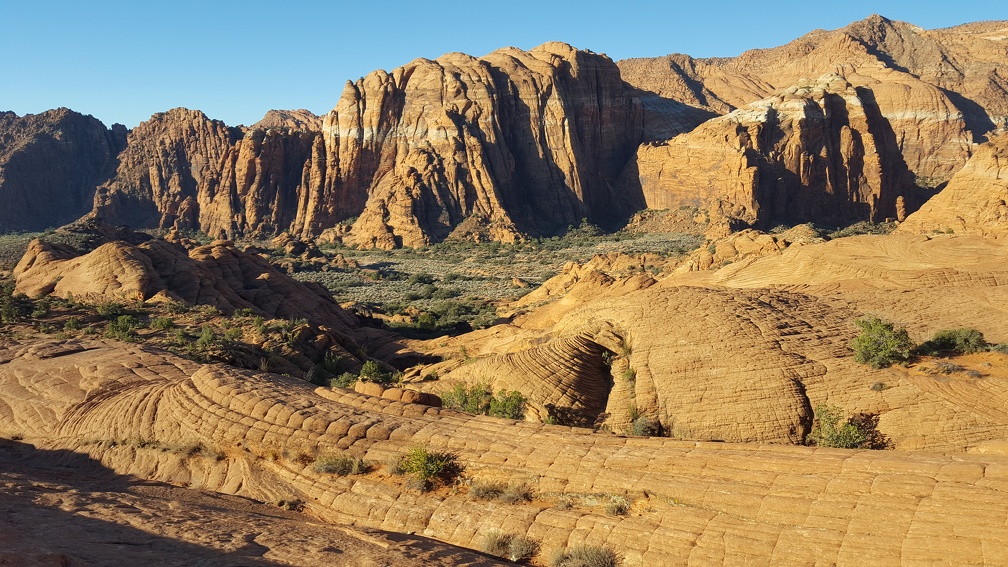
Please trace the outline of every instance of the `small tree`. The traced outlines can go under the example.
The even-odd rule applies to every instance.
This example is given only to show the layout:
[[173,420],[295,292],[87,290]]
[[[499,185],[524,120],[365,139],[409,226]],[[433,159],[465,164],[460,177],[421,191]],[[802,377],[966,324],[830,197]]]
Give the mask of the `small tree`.
[[897,362],[907,361],[915,348],[905,328],[895,328],[893,323],[881,320],[877,317],[861,318],[855,322],[862,332],[853,340],[852,345],[857,362],[869,365],[878,369],[887,367]]

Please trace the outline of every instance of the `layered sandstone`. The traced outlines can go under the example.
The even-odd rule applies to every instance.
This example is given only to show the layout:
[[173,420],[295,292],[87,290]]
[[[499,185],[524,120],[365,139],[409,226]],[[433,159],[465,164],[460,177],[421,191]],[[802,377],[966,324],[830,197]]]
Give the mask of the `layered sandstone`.
[[784,46],[748,51],[735,58],[695,59],[682,54],[650,59],[634,59],[618,62],[624,79],[636,87],[723,113],[757,101],[806,77],[815,77],[825,73],[838,73],[856,87],[872,89],[882,116],[889,122],[908,166],[927,185],[947,181],[969,156],[974,141],[983,141],[986,132],[1008,125],[1008,104],[1006,100],[1008,69],[1004,56],[1008,22],[985,22],[929,31],[907,23],[873,16],[834,31],[816,30]]
[[35,231],[63,225],[80,217],[91,209],[95,187],[115,173],[117,155],[125,145],[126,130],[122,125],[114,125],[110,130],[95,118],[61,108],[33,115],[18,116],[11,112],[0,112],[0,233],[15,231]]
[[420,59],[390,72],[377,71],[347,86],[336,108],[320,120],[305,111],[272,112],[251,128],[231,128],[196,111],[177,109],[157,115],[132,131],[115,180],[100,189],[95,198],[95,214],[104,220],[138,226],[199,229],[215,237],[275,233],[286,230],[303,237],[315,236],[345,220],[359,216],[346,242],[375,247],[418,246],[442,240],[466,219],[489,238],[508,241],[526,234],[549,234],[585,219],[607,224],[623,218],[641,205],[639,198],[628,198],[612,189],[616,179],[641,139],[669,136],[692,128],[710,114],[677,102],[648,95],[644,101],[620,79],[618,68],[606,57],[551,42],[527,52],[509,47],[479,58],[453,52],[435,60]]
[[625,183],[640,185],[648,208],[673,209],[685,206],[709,208],[720,215],[767,228],[779,222],[798,223],[810,221],[839,224],[864,219],[877,221],[897,216],[897,200],[909,191],[912,181],[891,130],[882,116],[870,90],[856,88],[838,75],[828,74],[815,81],[805,81],[718,118],[709,121],[662,144],[643,144],[638,150],[635,166],[624,178]]
[[1008,236],[1008,148],[1008,134],[1002,134],[977,148],[973,156],[940,193],[933,197],[898,227],[897,231],[911,233],[948,233],[1003,238]]
[[[558,549],[580,544],[605,545],[619,553],[625,566],[694,562],[704,564],[871,562],[881,565],[948,561],[993,565],[1005,562],[1007,509],[1001,496],[1008,487],[1005,456],[989,453],[980,455],[840,450],[690,442],[659,438],[641,439],[539,424],[509,422],[348,393],[320,396],[303,382],[273,375],[240,372],[218,365],[199,365],[138,347],[95,341],[10,342],[0,352],[0,386],[4,393],[0,425],[44,449],[82,452],[116,473],[273,502],[300,501],[311,515],[337,524],[415,534],[476,549],[494,529],[540,540],[544,559]],[[473,478],[529,482],[537,496],[530,502],[485,502],[466,496],[466,486],[435,492],[412,491],[380,465],[369,474],[341,477],[314,471],[311,456],[342,451],[380,464],[413,446],[453,451]],[[607,515],[599,501],[621,494],[632,504],[626,516]],[[555,506],[561,494],[573,505]],[[201,447],[195,454],[174,447]],[[218,457],[203,457],[202,447]]]

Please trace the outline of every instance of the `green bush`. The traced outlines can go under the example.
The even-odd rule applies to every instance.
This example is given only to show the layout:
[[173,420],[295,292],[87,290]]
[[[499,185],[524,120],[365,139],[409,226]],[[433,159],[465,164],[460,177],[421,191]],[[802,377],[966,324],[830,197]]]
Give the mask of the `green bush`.
[[630,512],[630,501],[625,497],[616,495],[610,496],[610,500],[606,505],[606,510],[607,514],[615,516],[623,516]]
[[446,451],[431,451],[422,447],[414,447],[400,459],[395,468],[403,474],[410,474],[417,483],[417,486],[423,490],[428,490],[436,483],[447,485],[453,483],[464,471],[464,466],[459,462],[456,454]]
[[157,317],[152,319],[150,323],[150,328],[157,330],[168,330],[174,328],[175,324],[173,320],[169,317]]
[[103,302],[96,305],[95,308],[98,315],[106,319],[114,319],[125,313],[124,305],[120,303],[111,301],[109,302]]
[[524,418],[524,411],[527,400],[520,392],[500,390],[495,397],[487,384],[478,384],[468,388],[465,384],[456,384],[452,389],[441,394],[442,403],[443,407],[474,414],[479,414],[502,418],[519,420]]
[[132,315],[120,315],[114,320],[107,323],[105,336],[109,338],[130,342],[138,340],[135,330],[140,324]]
[[988,349],[988,345],[984,338],[983,333],[978,330],[969,328],[959,328],[957,329],[939,331],[929,340],[919,346],[917,350],[921,354],[936,354],[942,352],[951,352],[962,354],[981,352]]
[[26,296],[20,293],[15,293],[15,282],[12,280],[5,280],[0,285],[0,322],[7,323],[13,323],[26,319],[34,310],[33,302]]
[[339,388],[352,389],[359,379],[359,376],[350,372],[345,372],[330,380],[330,387]]
[[494,417],[517,420],[523,419],[526,402],[525,398],[519,391],[513,391],[509,392],[502,390],[490,400],[488,415]]
[[814,445],[824,447],[853,449],[858,448],[865,448],[871,439],[871,432],[845,418],[843,412],[839,407],[830,405],[820,405],[815,408],[815,421],[808,440]]
[[376,362],[369,360],[363,363],[359,376],[359,379],[366,382],[372,382],[384,385],[388,385],[396,382],[397,376],[392,373],[384,371],[381,368]]
[[599,546],[576,546],[557,552],[553,557],[551,563],[552,567],[617,567],[620,562],[618,557],[615,552],[607,548]]
[[875,317],[869,317],[864,319],[858,319],[855,324],[861,329],[861,333],[853,340],[852,345],[857,362],[869,365],[876,369],[885,368],[897,362],[907,361],[914,349],[914,345],[904,328],[895,328],[893,324]]
[[363,460],[345,455],[321,455],[315,459],[313,468],[317,472],[333,474],[341,476],[366,474],[371,468],[369,464]]

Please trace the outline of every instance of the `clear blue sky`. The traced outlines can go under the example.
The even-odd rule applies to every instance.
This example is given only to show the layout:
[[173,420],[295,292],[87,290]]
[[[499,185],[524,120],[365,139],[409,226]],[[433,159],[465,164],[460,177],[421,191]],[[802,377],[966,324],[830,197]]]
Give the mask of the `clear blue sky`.
[[834,29],[875,13],[928,28],[944,27],[977,20],[1008,20],[1008,0],[791,1],[651,1],[617,0],[466,2],[452,0],[407,2],[371,0],[331,1],[288,0],[284,2],[246,1],[134,0],[126,1],[0,0],[0,109],[25,114],[61,106],[132,127],[156,112],[179,106],[197,108],[231,125],[255,123],[269,108],[306,108],[320,115],[335,107],[347,78],[354,80],[377,68],[392,69],[418,57],[434,58],[452,50],[479,56],[508,45],[527,49],[554,39],[620,59],[680,52],[700,57],[736,55],[748,48],[778,46],[817,28]]

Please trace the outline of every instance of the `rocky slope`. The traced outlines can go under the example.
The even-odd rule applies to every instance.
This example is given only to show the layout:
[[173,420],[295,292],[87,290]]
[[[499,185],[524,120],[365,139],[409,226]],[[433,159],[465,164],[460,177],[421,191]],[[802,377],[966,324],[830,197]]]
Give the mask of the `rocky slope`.
[[950,232],[956,234],[976,235],[1003,238],[1008,236],[1008,148],[1008,133],[993,138],[989,142],[978,147],[973,156],[940,193],[928,201],[920,210],[909,216],[897,230],[901,232],[920,233]]
[[874,16],[834,31],[817,30],[781,47],[748,51],[735,58],[697,59],[682,55],[620,61],[623,79],[641,89],[721,112],[740,108],[806,78],[834,72],[856,86],[872,89],[882,115],[890,124],[908,167],[926,183],[946,181],[969,157],[971,143],[983,141],[987,131],[1008,126],[1008,66],[1005,55],[1007,22],[984,22],[929,31],[906,23]]
[[115,172],[117,155],[125,147],[126,129],[120,124],[109,129],[95,118],[61,108],[34,115],[18,116],[11,112],[0,112],[0,223],[0,233],[15,231],[36,231],[63,225],[80,217],[91,209],[95,187],[106,180]]
[[683,206],[699,206],[751,225],[767,228],[777,223],[817,222],[837,225],[863,219],[878,221],[899,216],[897,201],[903,201],[913,183],[888,123],[882,118],[871,91],[856,88],[840,76],[830,74],[813,81],[805,81],[704,124],[663,144],[643,144],[638,150],[634,167],[628,170],[624,182],[641,186],[648,208],[673,209]]
[[[300,501],[309,514],[337,524],[415,534],[476,549],[495,530],[539,540],[544,559],[556,550],[582,544],[607,546],[618,552],[625,567],[668,564],[863,563],[890,565],[946,561],[996,565],[1006,561],[1006,456],[860,451],[688,442],[657,438],[632,438],[540,424],[506,422],[320,388],[274,375],[239,372],[217,365],[199,365],[141,348],[94,341],[16,342],[0,347],[0,387],[4,393],[0,426],[47,450],[70,449],[86,455],[115,472],[269,502]],[[380,464],[414,446],[453,451],[470,476],[483,481],[526,482],[534,491],[533,500],[510,503],[477,500],[462,483],[449,490],[418,492],[380,466],[365,475],[335,476],[312,469],[314,455],[344,452]],[[630,504],[624,515],[605,514],[605,503],[622,496]],[[172,522],[173,534],[186,529]]]

